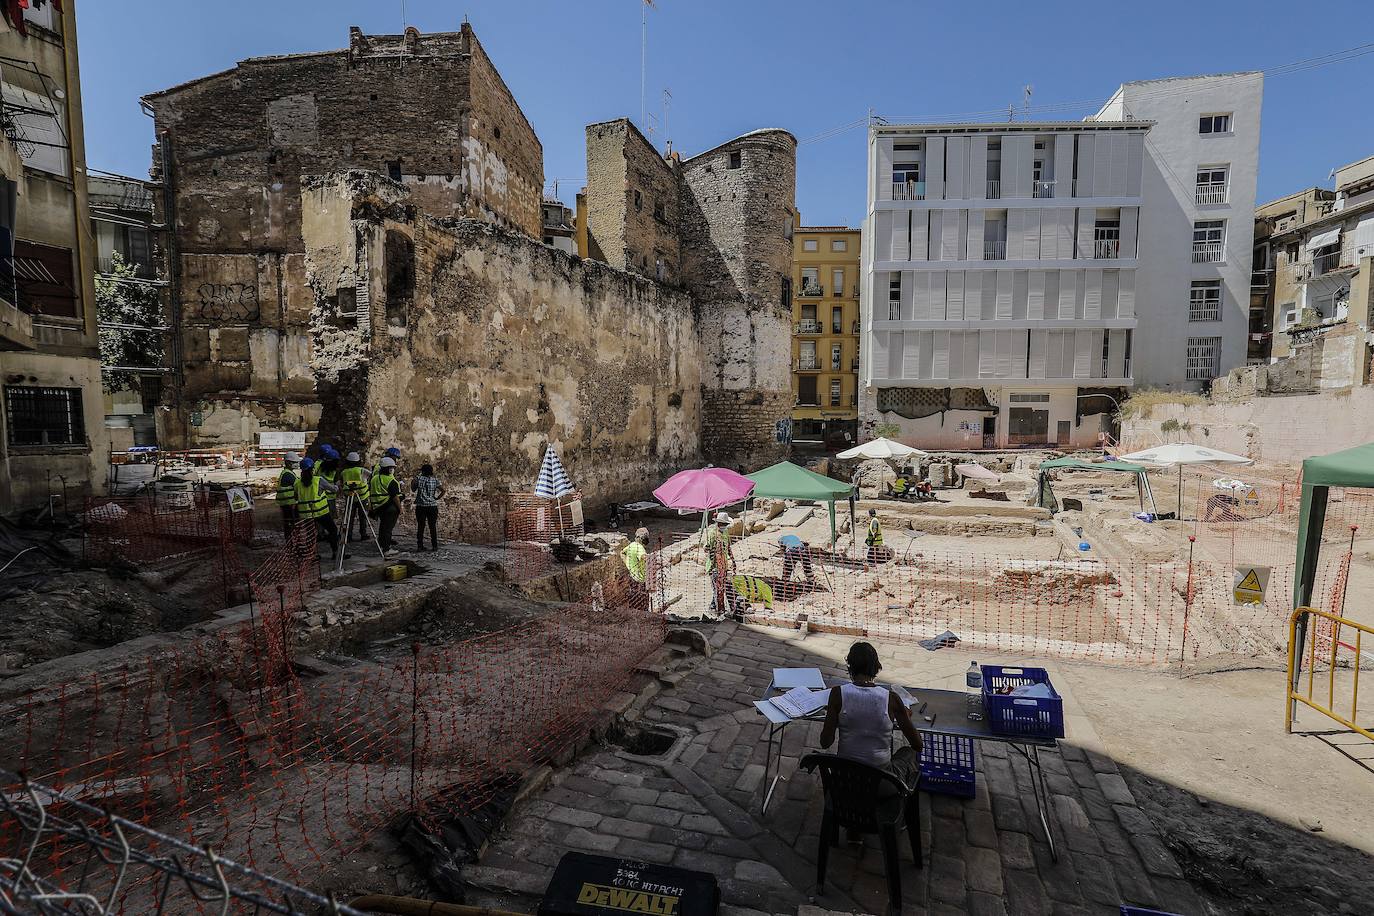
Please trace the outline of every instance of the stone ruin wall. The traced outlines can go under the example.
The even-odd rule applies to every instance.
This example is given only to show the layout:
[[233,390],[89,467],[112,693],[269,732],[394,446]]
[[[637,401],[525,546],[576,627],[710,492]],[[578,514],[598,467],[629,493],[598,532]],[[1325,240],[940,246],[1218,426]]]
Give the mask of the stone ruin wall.
[[685,294],[592,261],[583,261],[520,235],[477,221],[439,222],[418,213],[405,188],[376,175],[355,172],[320,180],[306,191],[306,270],[314,298],[315,371],[322,400],[322,437],[401,448],[408,473],[428,460],[453,492],[487,505],[511,491],[531,491],[546,443],[553,443],[590,510],[600,512],[607,502],[641,498],[669,474],[698,462],[702,429],[700,343],[691,301]]
[[399,172],[417,207],[435,216],[468,216],[539,235],[543,148],[469,26],[456,33],[369,36],[353,29],[348,50],[247,60],[233,69],[148,96],[162,150],[169,160],[175,199],[175,301],[180,302],[181,411],[159,411],[159,441],[168,447],[254,444],[262,430],[317,430],[322,417],[311,365],[310,311],[314,300],[305,283],[301,208],[303,178],[350,167]]
[[[791,310],[783,295],[784,282],[791,274],[793,247],[787,228],[794,216],[796,139],[784,130],[766,130],[750,133],[682,163],[680,194],[683,280],[699,309],[703,347],[703,452],[717,463],[751,470],[785,458],[790,450],[792,395],[790,371]],[[740,153],[740,168],[729,168],[733,152]]]

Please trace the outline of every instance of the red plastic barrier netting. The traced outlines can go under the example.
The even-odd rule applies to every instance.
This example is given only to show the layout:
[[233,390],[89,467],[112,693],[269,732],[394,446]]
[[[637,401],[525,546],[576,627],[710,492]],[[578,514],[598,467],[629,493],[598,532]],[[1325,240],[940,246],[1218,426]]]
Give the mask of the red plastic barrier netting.
[[245,863],[309,884],[327,862],[365,842],[399,812],[414,809],[450,815],[481,804],[503,777],[515,777],[560,753],[585,735],[615,693],[627,686],[638,664],[663,641],[663,617],[646,610],[618,574],[594,583],[588,598],[544,616],[462,642],[397,649],[392,656],[358,658],[335,673],[299,679],[287,664],[302,589],[290,581],[301,572],[301,543],[285,545],[279,563],[255,572],[252,582],[259,617],[249,624],[205,638],[182,650],[157,652],[119,669],[99,671],[22,696],[0,708],[0,763],[92,799],[160,830],[208,844]]
[[231,512],[225,495],[206,491],[193,491],[173,498],[148,496],[128,497],[91,497],[86,500],[83,534],[85,556],[88,560],[104,562],[117,559],[130,563],[146,563],[184,555],[199,549],[219,546],[222,539],[245,544],[251,543],[256,535],[253,512]]

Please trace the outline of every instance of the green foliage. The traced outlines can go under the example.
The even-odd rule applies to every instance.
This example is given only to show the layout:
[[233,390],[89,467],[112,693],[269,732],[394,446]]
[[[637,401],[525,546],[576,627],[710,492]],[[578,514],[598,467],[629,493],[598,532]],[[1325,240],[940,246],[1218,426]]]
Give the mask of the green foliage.
[[895,423],[881,423],[875,425],[873,431],[875,437],[894,439],[898,437],[900,433],[900,426]]
[[[97,275],[94,282],[98,321],[103,325],[108,324],[154,327],[164,324],[163,308],[158,288],[141,282],[130,282],[138,279],[136,269],[115,252],[108,276]],[[103,366],[143,367],[155,369],[163,365],[165,353],[164,334],[159,331],[125,328],[102,327],[100,331],[100,357]],[[108,393],[138,386],[139,373],[135,371],[103,371],[103,386]]]

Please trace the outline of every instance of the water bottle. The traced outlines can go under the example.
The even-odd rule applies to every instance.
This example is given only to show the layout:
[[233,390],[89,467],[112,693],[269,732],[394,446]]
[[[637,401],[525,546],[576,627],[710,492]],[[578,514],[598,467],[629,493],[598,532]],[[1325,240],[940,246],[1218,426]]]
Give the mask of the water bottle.
[[968,690],[967,697],[967,718],[973,721],[981,721],[983,716],[982,677],[981,668],[976,662],[971,662],[966,674],[966,682]]

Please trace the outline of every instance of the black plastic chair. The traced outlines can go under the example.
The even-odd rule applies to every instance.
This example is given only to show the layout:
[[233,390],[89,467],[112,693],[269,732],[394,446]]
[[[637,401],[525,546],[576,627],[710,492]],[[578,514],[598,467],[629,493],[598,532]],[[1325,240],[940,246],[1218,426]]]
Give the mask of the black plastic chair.
[[916,785],[909,787],[895,776],[881,769],[828,754],[811,753],[801,760],[800,767],[810,773],[819,768],[824,792],[824,810],[817,857],[817,894],[823,893],[830,847],[839,845],[839,831],[842,827],[852,834],[877,834],[881,842],[892,910],[897,913],[901,906],[901,883],[897,836],[904,828],[907,832],[916,868],[923,868],[920,834],[920,801]]

